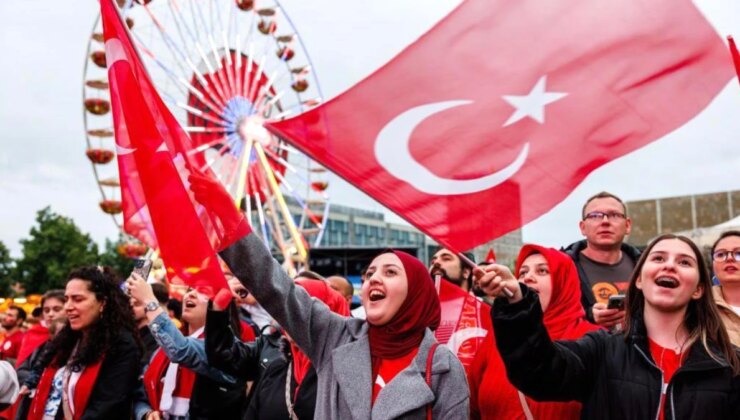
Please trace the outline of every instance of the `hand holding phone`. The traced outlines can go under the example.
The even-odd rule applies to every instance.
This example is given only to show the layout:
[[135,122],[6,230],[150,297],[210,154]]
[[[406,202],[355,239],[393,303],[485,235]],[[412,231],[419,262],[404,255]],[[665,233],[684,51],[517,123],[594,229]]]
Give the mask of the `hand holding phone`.
[[135,260],[135,264],[132,272],[137,274],[141,276],[145,280],[147,280],[152,267],[152,260],[140,258]]
[[613,309],[624,310],[625,304],[625,295],[611,295],[608,300],[607,309]]

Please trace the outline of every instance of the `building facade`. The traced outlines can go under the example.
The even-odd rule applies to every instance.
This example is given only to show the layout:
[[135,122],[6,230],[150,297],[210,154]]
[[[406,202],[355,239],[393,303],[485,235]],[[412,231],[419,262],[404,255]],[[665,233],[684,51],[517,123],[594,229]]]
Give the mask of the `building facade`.
[[635,246],[642,247],[646,246],[650,240],[661,234],[683,232],[717,225],[740,215],[740,191],[731,191],[643,200],[626,202],[627,210],[632,222],[632,231],[628,241]]
[[[427,262],[438,247],[437,242],[410,225],[389,222],[385,220],[384,214],[380,212],[346,206],[342,205],[332,204],[322,237],[318,248],[336,249],[347,248],[396,248],[415,249],[417,257],[422,261]],[[475,248],[473,252],[477,261],[482,261],[488,253],[489,248],[493,248],[499,262],[508,265],[512,265],[522,245],[522,237],[521,230],[516,230],[500,238]]]

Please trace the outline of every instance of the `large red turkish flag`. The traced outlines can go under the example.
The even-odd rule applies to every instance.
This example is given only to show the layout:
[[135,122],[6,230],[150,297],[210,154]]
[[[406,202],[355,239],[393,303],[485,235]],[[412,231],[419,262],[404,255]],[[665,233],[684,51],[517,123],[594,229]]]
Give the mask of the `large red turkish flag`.
[[197,205],[185,185],[189,169],[203,165],[202,159],[188,153],[192,148],[191,141],[158,95],[141,61],[124,24],[112,0],[100,0],[115,135],[124,211],[124,230],[138,238],[151,247],[159,249],[170,279],[177,277],[193,287],[211,287],[213,291],[228,287],[214,250],[216,232],[222,228],[211,224],[206,212]]
[[610,1],[574,0],[528,0],[508,1],[468,0],[382,68],[338,97],[296,118],[268,124],[269,128],[448,247],[461,251],[504,234],[540,216],[562,201],[589,173],[604,164],[666,135],[699,113],[731,79],[732,71],[722,40],[689,0],[632,0]]

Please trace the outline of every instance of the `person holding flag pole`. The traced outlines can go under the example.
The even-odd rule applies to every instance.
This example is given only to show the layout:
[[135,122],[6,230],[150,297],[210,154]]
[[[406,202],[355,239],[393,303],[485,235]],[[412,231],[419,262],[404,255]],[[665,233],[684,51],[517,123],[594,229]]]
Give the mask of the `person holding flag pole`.
[[252,234],[243,214],[236,209],[229,195],[218,182],[206,176],[196,174],[189,177],[190,186],[197,201],[211,204],[209,209],[226,229],[226,237],[233,238],[219,253],[234,274],[276,320],[308,357],[319,374],[314,418],[329,419],[366,418],[428,418],[467,419],[469,412],[469,392],[464,370],[460,362],[448,348],[438,345],[431,330],[438,326],[440,318],[440,303],[432,280],[424,264],[410,255],[399,251],[390,251],[379,254],[369,265],[361,291],[363,304],[367,314],[367,320],[346,318],[334,313],[323,303],[311,298],[305,290],[296,286],[256,235]]

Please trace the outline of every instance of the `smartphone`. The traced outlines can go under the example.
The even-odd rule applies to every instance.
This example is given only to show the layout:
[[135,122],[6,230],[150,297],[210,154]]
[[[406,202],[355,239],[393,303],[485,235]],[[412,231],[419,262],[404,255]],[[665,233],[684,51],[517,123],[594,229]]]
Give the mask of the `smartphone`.
[[147,280],[152,267],[152,260],[140,258],[135,260],[135,264],[133,269],[133,273],[140,275],[144,280]]
[[624,309],[625,301],[625,296],[623,295],[611,295],[608,300],[607,309],[615,309],[622,310]]

